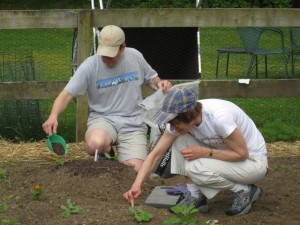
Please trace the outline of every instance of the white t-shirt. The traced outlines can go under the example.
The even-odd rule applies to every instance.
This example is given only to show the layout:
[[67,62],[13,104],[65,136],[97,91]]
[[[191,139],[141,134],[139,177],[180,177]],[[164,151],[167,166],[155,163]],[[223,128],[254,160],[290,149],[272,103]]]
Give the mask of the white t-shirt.
[[152,69],[150,65],[146,61],[141,53],[135,49],[126,47],[120,59],[115,66],[111,68],[106,66],[99,55],[95,55],[91,56],[84,61],[77,70],[64,89],[74,97],[78,97],[87,93],[88,95],[89,116],[88,121],[101,117],[105,118],[114,123],[118,131],[125,131],[145,130],[146,126],[143,121],[141,116],[142,108],[138,105],[142,100],[142,96],[141,85],[150,83],[151,80],[158,75],[156,71]]
[[[249,153],[249,155],[266,155],[267,153],[265,141],[262,135],[250,117],[241,109],[236,105],[231,102],[225,100],[215,99],[206,99],[198,101],[202,103],[202,122],[198,127],[194,126],[188,132],[200,142],[215,148],[218,149],[228,149],[228,147],[224,140],[227,137],[237,128],[239,128],[243,136],[244,136]],[[170,124],[167,124],[166,128],[172,135],[179,136],[180,134],[174,130],[170,130]]]

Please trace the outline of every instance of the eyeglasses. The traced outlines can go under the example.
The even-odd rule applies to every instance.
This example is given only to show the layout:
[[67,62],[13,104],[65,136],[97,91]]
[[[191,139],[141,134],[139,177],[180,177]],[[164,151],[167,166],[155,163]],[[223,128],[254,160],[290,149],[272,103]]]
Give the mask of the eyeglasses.
[[177,122],[172,121],[168,123],[170,124],[170,125],[177,128],[179,125],[179,123]]

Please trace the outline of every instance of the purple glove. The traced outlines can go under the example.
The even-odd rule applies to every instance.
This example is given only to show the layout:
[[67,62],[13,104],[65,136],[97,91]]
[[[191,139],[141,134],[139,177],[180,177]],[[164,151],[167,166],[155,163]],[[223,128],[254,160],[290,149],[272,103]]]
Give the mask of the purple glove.
[[187,187],[179,184],[176,184],[175,186],[171,188],[166,190],[167,194],[172,195],[180,195],[186,192],[187,192]]

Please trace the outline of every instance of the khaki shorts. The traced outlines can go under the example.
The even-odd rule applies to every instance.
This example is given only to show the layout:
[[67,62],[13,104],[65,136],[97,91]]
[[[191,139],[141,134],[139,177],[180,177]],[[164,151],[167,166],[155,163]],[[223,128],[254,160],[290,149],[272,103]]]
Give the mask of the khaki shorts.
[[103,118],[98,118],[88,122],[88,127],[87,132],[88,132],[94,129],[100,129],[106,131],[111,137],[113,141],[113,145],[116,145],[118,156],[118,160],[122,162],[131,159],[140,159],[145,160],[147,156],[147,133],[143,131],[134,131],[130,132],[118,133],[114,126],[107,120]]

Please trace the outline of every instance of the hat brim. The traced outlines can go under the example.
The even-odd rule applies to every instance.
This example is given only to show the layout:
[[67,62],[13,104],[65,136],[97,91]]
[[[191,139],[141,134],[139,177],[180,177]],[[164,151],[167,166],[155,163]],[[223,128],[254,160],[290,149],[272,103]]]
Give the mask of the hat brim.
[[99,45],[97,50],[97,54],[103,56],[112,57],[112,58],[116,56],[119,50],[119,48],[120,46],[113,47],[109,46],[107,46]]
[[164,124],[170,121],[175,118],[178,114],[176,113],[170,113],[161,111],[157,113],[154,117],[154,122],[157,124]]

